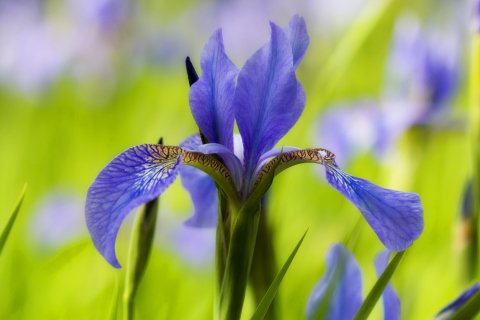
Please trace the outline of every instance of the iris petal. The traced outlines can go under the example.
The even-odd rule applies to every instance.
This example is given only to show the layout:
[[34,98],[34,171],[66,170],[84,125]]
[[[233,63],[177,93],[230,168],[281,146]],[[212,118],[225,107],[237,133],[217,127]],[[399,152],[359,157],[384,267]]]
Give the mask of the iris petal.
[[292,48],[283,30],[271,22],[271,39],[246,62],[239,75],[233,104],[238,127],[243,140],[244,147],[245,171],[247,181],[251,177],[260,156],[271,149],[290,129],[296,123],[304,108],[304,103],[296,103],[298,87],[293,66]]
[[[214,182],[212,178],[202,171],[196,168],[187,166],[181,166],[180,170],[180,174],[182,185],[188,192],[192,201],[194,209],[194,213],[185,223],[187,226],[200,228],[207,227],[213,227],[216,225],[218,212],[217,201],[217,190]],[[202,142],[199,134],[195,134],[184,140],[180,145],[183,149],[191,151],[197,151],[197,148],[202,145]]]
[[298,66],[298,65],[304,56],[307,49],[309,45],[309,37],[307,32],[305,20],[297,14],[292,17],[289,23],[284,30],[292,48],[293,59],[293,63],[295,70]]
[[363,283],[361,270],[353,254],[340,244],[335,244],[329,250],[326,257],[327,273],[317,284],[309,298],[306,310],[306,318],[309,320],[316,319],[317,314],[324,303],[327,303],[325,311],[327,316],[323,319],[332,320],[352,320],[363,301],[362,289]]
[[413,241],[419,237],[423,230],[424,225],[423,218],[423,209],[419,195],[415,193],[402,192],[383,188],[376,185],[366,180],[352,176],[342,171],[335,165],[327,163],[325,166],[326,170],[326,175],[328,183],[343,195],[353,204],[358,208],[384,245],[391,251],[402,251],[412,245]]
[[193,203],[194,211],[193,215],[189,219],[185,221],[185,225],[192,227],[202,228],[207,227],[215,227],[217,222],[218,207],[217,206],[217,190],[214,182],[212,178],[197,168],[186,166],[181,166],[180,174],[182,185],[189,193]]
[[[399,320],[401,312],[401,305],[400,300],[391,283],[388,283],[382,295],[384,312],[384,320]],[[389,250],[384,250],[377,255],[374,262],[376,271],[379,278],[386,268],[388,264],[391,253]]]
[[158,197],[176,178],[181,160],[181,148],[145,144],[130,148],[119,155],[103,168],[88,190],[85,209],[87,226],[94,244],[97,249],[113,267],[121,268],[115,254],[115,240],[121,224],[127,214],[135,208]]
[[201,56],[201,67],[202,73],[198,81],[192,85],[189,94],[189,100],[192,114],[200,130],[211,143],[221,143],[233,152],[233,137],[234,115],[232,103],[235,90],[235,79],[238,73],[238,70],[225,54],[221,29],[218,29],[211,37],[204,47]]

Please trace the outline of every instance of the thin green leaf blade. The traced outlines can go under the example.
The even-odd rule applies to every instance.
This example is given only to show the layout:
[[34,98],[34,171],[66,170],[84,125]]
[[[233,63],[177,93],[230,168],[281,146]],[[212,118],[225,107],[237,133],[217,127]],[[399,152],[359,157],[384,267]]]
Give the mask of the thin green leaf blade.
[[309,229],[307,229],[294,249],[277,275],[263,298],[257,308],[251,319],[252,320],[259,320],[263,319],[268,310],[269,307],[274,298],[283,279],[288,269],[304,239]]
[[27,186],[27,184],[25,184],[17,203],[12,212],[9,219],[4,228],[0,236],[0,255],[8,238],[11,230],[14,224],[23,201],[26,192]]
[[401,252],[397,252],[392,260],[377,281],[371,290],[367,297],[358,311],[355,316],[353,320],[362,320],[367,319],[390,280],[396,270],[404,255],[406,250]]
[[479,291],[474,295],[449,319],[452,320],[465,320],[474,319],[476,315],[480,312],[480,291]]

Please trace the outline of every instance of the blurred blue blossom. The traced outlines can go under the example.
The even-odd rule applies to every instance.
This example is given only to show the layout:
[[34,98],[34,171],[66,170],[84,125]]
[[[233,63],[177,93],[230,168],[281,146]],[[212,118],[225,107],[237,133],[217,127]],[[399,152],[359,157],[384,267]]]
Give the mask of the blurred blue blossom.
[[[225,54],[221,29],[214,32],[202,52],[200,61],[202,72],[201,77],[191,87],[189,94],[190,109],[199,129],[209,143],[203,144],[199,134],[187,138],[179,147],[148,144],[133,147],[120,154],[104,167],[89,188],[85,207],[87,224],[95,246],[108,262],[115,267],[120,267],[115,254],[115,240],[122,221],[131,210],[157,197],[173,183],[179,173],[185,177],[184,165],[189,165],[208,173],[227,196],[231,203],[238,211],[271,169],[278,173],[294,165],[302,163],[315,163],[324,165],[328,183],[358,208],[385,246],[393,251],[402,251],[411,245],[423,231],[423,208],[418,194],[385,189],[365,180],[350,175],[342,171],[335,162],[335,155],[326,149],[300,149],[293,147],[274,148],[275,144],[291,129],[303,112],[306,96],[295,74],[295,70],[304,55],[309,44],[305,21],[296,14],[284,30],[271,22],[271,39],[247,61],[240,72]],[[196,215],[189,220],[190,225],[205,226],[216,223],[212,203],[216,194],[215,185],[202,174],[190,174],[184,183],[194,202]],[[232,134],[236,120],[240,135]],[[283,151],[278,168],[274,165]],[[221,162],[214,158],[209,154],[217,154]]]
[[69,243],[80,238],[85,235],[83,209],[84,203],[83,197],[77,193],[67,188],[58,188],[48,192],[39,199],[36,205],[29,229],[33,244],[44,250],[56,250]]
[[439,312],[435,318],[435,320],[446,320],[451,318],[455,312],[459,310],[471,297],[477,293],[480,288],[480,284],[476,283],[475,284],[464,292],[458,297]]
[[398,20],[395,27],[389,56],[387,61],[383,97],[377,102],[367,102],[361,101],[345,104],[346,108],[333,106],[322,115],[318,123],[317,140],[327,145],[337,143],[334,152],[345,155],[344,162],[358,154],[373,150],[379,159],[394,147],[399,138],[411,127],[415,125],[440,125],[445,126],[446,113],[458,86],[460,65],[459,41],[454,32],[422,28],[419,21],[411,16],[404,16]]
[[[317,319],[318,313],[324,312],[324,319],[331,320],[352,320],[359,309],[363,302],[363,279],[361,269],[353,254],[345,247],[341,244],[335,244],[329,248],[326,258],[327,272],[318,282],[308,300],[306,310],[306,319],[310,320]],[[384,310],[384,320],[400,320],[400,301],[390,282],[384,291],[382,295]],[[378,254],[375,260],[375,266],[378,276],[382,274],[388,263],[390,255],[389,251],[385,250]]]

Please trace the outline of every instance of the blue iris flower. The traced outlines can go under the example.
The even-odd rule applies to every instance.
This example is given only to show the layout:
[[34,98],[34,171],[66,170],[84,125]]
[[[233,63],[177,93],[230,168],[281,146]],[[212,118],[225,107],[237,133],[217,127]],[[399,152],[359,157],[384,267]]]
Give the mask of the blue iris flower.
[[464,292],[458,297],[439,312],[435,318],[435,320],[445,320],[449,319],[471,298],[480,290],[480,285],[479,283],[475,283],[475,284]]
[[[201,78],[190,87],[189,98],[192,114],[199,128],[209,143],[203,144],[198,134],[187,138],[179,147],[147,144],[132,147],[119,155],[103,168],[88,190],[86,205],[86,220],[94,245],[111,265],[120,268],[115,253],[115,240],[122,221],[131,210],[161,195],[165,189],[171,185],[180,172],[183,177],[183,183],[194,201],[195,214],[187,223],[193,226],[207,226],[216,224],[216,187],[212,180],[201,173],[199,169],[211,176],[233,206],[241,207],[270,170],[277,174],[291,166],[302,163],[315,163],[324,165],[328,182],[360,210],[385,246],[394,251],[401,251],[410,246],[420,235],[423,229],[423,208],[418,194],[385,189],[345,173],[336,165],[333,153],[324,149],[301,149],[290,147],[274,148],[277,143],[294,125],[303,111],[306,101],[305,93],[295,74],[295,70],[303,57],[309,44],[309,40],[304,19],[296,14],[284,30],[271,22],[271,37],[265,45],[250,57],[239,72],[225,53],[221,29],[217,30],[207,42],[201,56]],[[234,136],[233,129],[236,121],[240,134]],[[283,154],[276,167],[277,158],[281,154]]]
[[[318,312],[322,312],[320,308],[324,308],[324,319],[329,320],[349,320],[353,319],[363,302],[363,281],[361,269],[353,254],[341,244],[336,244],[330,247],[326,257],[327,273],[320,280],[315,287],[307,302],[306,315],[306,320],[311,320],[316,319]],[[392,285],[389,282],[382,295],[384,314],[384,320],[396,320],[400,319],[400,300]],[[391,252],[386,249],[378,254],[375,260],[375,267],[379,277],[387,266]]]

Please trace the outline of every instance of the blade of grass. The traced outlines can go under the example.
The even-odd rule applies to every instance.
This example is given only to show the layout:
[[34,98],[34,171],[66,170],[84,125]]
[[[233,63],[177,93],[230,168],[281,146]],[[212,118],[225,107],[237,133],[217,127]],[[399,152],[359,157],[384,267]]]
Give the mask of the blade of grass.
[[479,313],[480,309],[480,291],[479,291],[474,295],[449,319],[452,320],[465,320],[474,319],[477,314]]
[[14,224],[19,211],[21,206],[26,192],[27,186],[27,184],[25,184],[17,203],[13,210],[8,221],[5,226],[0,236],[0,255],[2,251],[7,240],[11,230]]
[[309,229],[307,229],[298,243],[290,255],[280,271],[277,275],[263,298],[258,306],[251,319],[252,320],[259,320],[263,319],[268,310],[270,305],[273,300],[284,277],[299,248],[303,241]]
[[385,270],[375,284],[360,308],[354,318],[354,320],[362,320],[367,319],[390,280],[396,270],[404,255],[407,250],[396,253],[396,254]]

